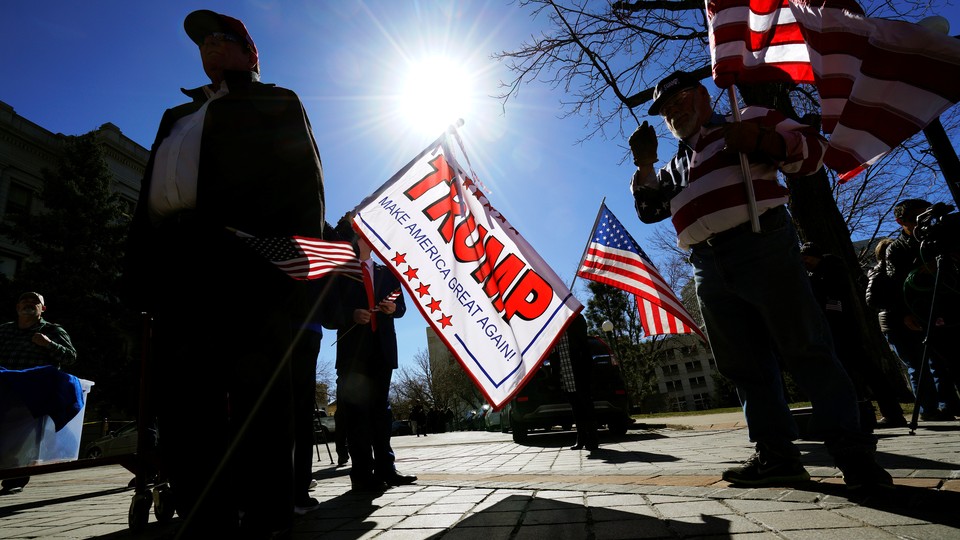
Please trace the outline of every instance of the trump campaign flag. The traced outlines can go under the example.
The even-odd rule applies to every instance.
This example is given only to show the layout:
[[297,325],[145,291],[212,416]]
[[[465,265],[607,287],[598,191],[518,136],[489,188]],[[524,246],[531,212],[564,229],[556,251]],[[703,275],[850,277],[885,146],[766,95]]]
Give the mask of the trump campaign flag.
[[706,0],[706,5],[714,81],[723,89],[735,83],[788,82],[815,84],[821,97],[823,132],[831,135],[823,163],[839,173],[841,181],[848,180],[925,127],[960,98],[960,41],[913,23],[866,17],[855,0]]
[[354,210],[353,226],[400,279],[419,310],[495,409],[501,409],[532,375],[560,335],[582,306],[568,288],[458,165],[443,137],[430,146]]
[[645,253],[605,204],[601,204],[600,211],[583,259],[577,272],[578,276],[612,286],[634,294],[636,299],[644,332],[648,335],[694,333],[707,340],[673,291],[665,281]]

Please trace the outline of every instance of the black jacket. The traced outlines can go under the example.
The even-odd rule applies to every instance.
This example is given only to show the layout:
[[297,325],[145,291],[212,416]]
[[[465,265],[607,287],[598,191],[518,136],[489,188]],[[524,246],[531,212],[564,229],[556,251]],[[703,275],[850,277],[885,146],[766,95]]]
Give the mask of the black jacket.
[[[306,114],[296,94],[290,90],[258,82],[253,72],[227,72],[226,77],[229,93],[209,104],[205,115],[198,168],[196,208],[173,217],[157,228],[150,222],[147,206],[156,152],[176,121],[198,110],[206,100],[203,88],[182,91],[194,100],[168,110],[163,115],[147,166],[128,240],[124,279],[126,297],[137,311],[153,311],[167,300],[166,295],[177,293],[176,283],[161,288],[172,274],[193,272],[195,280],[228,281],[235,292],[263,280],[280,288],[291,288],[290,281],[261,257],[252,257],[247,247],[224,231],[227,226],[257,236],[322,236],[324,219],[323,174],[319,155]],[[171,269],[169,259],[190,259],[194,269],[186,268],[187,262]],[[238,273],[238,268],[257,268],[252,274]]]
[[[339,374],[350,372],[375,375],[385,368],[394,369],[398,367],[398,352],[394,320],[404,316],[406,309],[403,293],[395,301],[397,310],[392,314],[376,313],[377,331],[372,331],[370,324],[362,325],[353,322],[353,310],[368,308],[366,292],[362,282],[337,274],[330,286],[322,307],[322,318],[324,327],[337,330],[337,347],[336,368]],[[374,264],[374,302],[379,302],[401,287],[400,281],[385,266]]]

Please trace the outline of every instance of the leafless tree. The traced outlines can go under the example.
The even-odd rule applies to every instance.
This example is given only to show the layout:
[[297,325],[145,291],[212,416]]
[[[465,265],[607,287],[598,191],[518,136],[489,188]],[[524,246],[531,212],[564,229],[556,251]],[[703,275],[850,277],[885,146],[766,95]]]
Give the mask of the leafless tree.
[[[559,99],[564,117],[581,117],[586,130],[581,142],[599,135],[621,146],[627,159],[626,137],[640,121],[634,109],[651,99],[654,83],[675,70],[696,71],[704,77],[709,75],[710,56],[703,1],[687,0],[646,0],[607,2],[584,0],[521,0],[517,3],[534,17],[545,20],[545,29],[513,50],[494,54],[512,73],[512,79],[503,83],[499,97],[505,105],[528,83],[540,82],[560,91]],[[890,210],[897,200],[908,196],[939,200],[949,198],[923,136],[916,136],[858,178],[841,186],[824,170],[810,177],[786,181],[791,191],[790,208],[802,239],[818,242],[825,250],[840,256],[851,270],[849,286],[858,299],[856,275],[862,253],[855,253],[851,240],[852,233],[870,239],[897,231],[890,219]],[[808,123],[819,123],[816,89],[806,85],[775,85],[739,86],[743,103],[769,106]],[[933,2],[927,0],[876,0],[865,6],[869,15],[916,20],[929,12]],[[873,314],[861,303],[853,307],[876,356],[886,354]],[[951,135],[957,135],[956,109],[941,119]],[[624,170],[625,184],[631,171]],[[717,106],[723,112],[724,99]]]
[[392,385],[395,415],[407,411],[412,403],[419,402],[427,406],[433,406],[440,410],[449,409],[455,413],[479,409],[485,402],[482,395],[453,356],[448,351],[440,358],[431,359],[426,351],[420,350],[414,357],[414,364],[400,369],[395,375]]

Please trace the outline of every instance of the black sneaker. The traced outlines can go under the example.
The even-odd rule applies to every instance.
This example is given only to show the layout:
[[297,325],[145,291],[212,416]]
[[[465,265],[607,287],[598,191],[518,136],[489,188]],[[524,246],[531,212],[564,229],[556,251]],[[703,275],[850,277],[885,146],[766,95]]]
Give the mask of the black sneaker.
[[797,458],[785,457],[757,451],[741,466],[729,469],[723,472],[722,479],[735,485],[750,486],[768,486],[799,483],[809,481],[810,476]]
[[890,474],[874,461],[871,459],[849,459],[841,461],[839,459],[836,466],[843,472],[843,479],[848,489],[852,490],[873,489],[889,490],[894,488],[893,480]]
[[321,505],[317,499],[310,497],[306,497],[295,501],[294,512],[297,515],[304,515],[315,510],[319,509]]

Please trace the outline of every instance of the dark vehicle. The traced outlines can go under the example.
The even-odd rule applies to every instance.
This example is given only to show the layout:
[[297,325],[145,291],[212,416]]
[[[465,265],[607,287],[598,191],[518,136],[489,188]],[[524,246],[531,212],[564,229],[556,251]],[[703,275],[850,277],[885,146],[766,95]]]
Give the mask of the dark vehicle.
[[82,455],[88,458],[97,458],[129,454],[135,453],[137,449],[137,422],[130,422],[120,427],[117,431],[112,431],[107,435],[93,441],[86,446]]
[[[514,442],[523,442],[529,431],[539,428],[548,429],[558,425],[567,430],[575,423],[572,408],[561,386],[560,368],[545,360],[539,370],[508,405],[502,416],[501,428],[503,432],[512,431]],[[593,398],[597,425],[605,425],[613,435],[623,435],[633,421],[630,415],[631,405],[619,366],[609,346],[598,337],[590,336],[588,340],[593,359],[592,382],[591,394]]]
[[321,433],[325,440],[331,440],[330,435],[336,433],[336,424],[333,416],[328,416],[327,412],[323,409],[314,409],[314,429],[315,433]]
[[413,433],[411,424],[409,420],[396,420],[392,422],[391,436],[412,435]]

